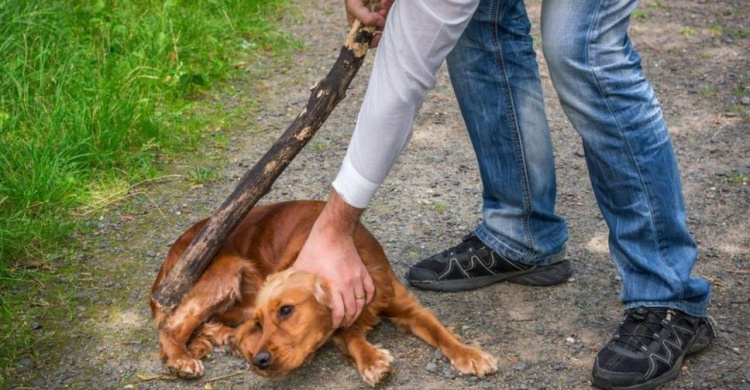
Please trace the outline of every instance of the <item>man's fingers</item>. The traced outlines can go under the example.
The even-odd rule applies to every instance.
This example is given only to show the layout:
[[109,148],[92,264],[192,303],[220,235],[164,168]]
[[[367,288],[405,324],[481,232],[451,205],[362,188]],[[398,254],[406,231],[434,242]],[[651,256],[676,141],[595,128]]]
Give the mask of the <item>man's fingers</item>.
[[345,323],[342,323],[342,326],[350,326],[354,321],[357,317],[357,304],[354,297],[353,290],[349,290],[345,293],[341,294],[343,298],[344,304],[344,309],[347,320]]
[[[385,23],[385,18],[381,15],[375,12],[370,11],[367,6],[361,3],[355,2],[348,2],[347,7],[348,13],[355,18],[361,21],[365,26],[376,27],[384,27]],[[351,18],[350,23],[351,25]]]
[[344,316],[345,312],[345,308],[343,299],[341,294],[337,290],[333,290],[331,293],[331,298],[333,306],[332,313],[332,321],[333,329],[339,328],[342,324],[342,320]]
[[382,32],[376,31],[372,38],[370,42],[370,48],[374,48],[378,47],[382,34]]
[[367,296],[364,290],[364,286],[360,283],[360,284],[355,285],[354,290],[355,293],[356,311],[355,319],[360,316],[367,302]]
[[388,10],[392,6],[395,1],[396,0],[381,0],[381,9]]
[[366,301],[368,304],[372,301],[374,297],[375,291],[374,283],[369,273],[365,273],[363,281],[363,285]]

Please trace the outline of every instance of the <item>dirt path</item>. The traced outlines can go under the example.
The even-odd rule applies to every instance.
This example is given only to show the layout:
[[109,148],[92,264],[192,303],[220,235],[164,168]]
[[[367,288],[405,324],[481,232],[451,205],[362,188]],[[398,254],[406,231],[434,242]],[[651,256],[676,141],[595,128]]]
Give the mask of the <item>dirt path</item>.
[[[241,128],[221,155],[221,180],[203,187],[193,187],[182,177],[168,178],[97,219],[97,235],[83,239],[84,249],[77,260],[89,265],[91,276],[82,277],[80,292],[74,296],[78,309],[69,319],[43,328],[70,342],[52,347],[40,362],[20,368],[19,385],[41,388],[208,388],[207,379],[230,376],[210,383],[213,388],[343,389],[363,387],[355,369],[328,345],[309,365],[277,381],[258,378],[241,359],[216,352],[206,363],[205,379],[194,381],[141,380],[138,375],[158,375],[164,370],[156,354],[156,334],[147,305],[150,286],[169,244],[191,224],[210,213],[231,190],[238,176],[261,155],[291,121],[308,96],[308,89],[328,71],[346,32],[339,0],[296,1],[308,14],[283,21],[300,37],[307,37],[308,50],[297,54],[286,70],[267,63],[248,71],[248,77],[268,77],[252,89],[240,80],[215,98],[225,100],[228,109],[256,100],[261,110],[247,117],[248,128],[268,130],[251,134]],[[717,343],[708,351],[687,361],[679,379],[663,388],[750,389],[749,287],[748,176],[750,172],[748,26],[748,6],[741,0],[729,1],[645,2],[633,22],[632,36],[666,113],[681,168],[691,228],[702,248],[695,272],[713,281],[714,295],[710,310],[722,328]],[[370,338],[393,352],[397,369],[385,388],[586,389],[593,358],[619,321],[622,309],[618,299],[620,280],[608,257],[607,232],[592,195],[579,139],[563,115],[540,57],[558,172],[558,211],[567,218],[571,233],[568,250],[577,272],[569,283],[548,289],[505,284],[463,294],[415,293],[467,341],[479,343],[500,359],[499,375],[483,379],[459,376],[434,349],[386,324],[379,326]],[[381,241],[400,276],[409,265],[455,242],[478,222],[481,199],[476,163],[444,69],[437,89],[430,94],[419,116],[413,140],[363,219]],[[371,56],[347,96],[312,142],[283,175],[263,202],[309,198],[323,199],[343,157],[369,72]],[[537,37],[540,0],[528,1]],[[177,166],[175,172],[185,172],[191,167]]]

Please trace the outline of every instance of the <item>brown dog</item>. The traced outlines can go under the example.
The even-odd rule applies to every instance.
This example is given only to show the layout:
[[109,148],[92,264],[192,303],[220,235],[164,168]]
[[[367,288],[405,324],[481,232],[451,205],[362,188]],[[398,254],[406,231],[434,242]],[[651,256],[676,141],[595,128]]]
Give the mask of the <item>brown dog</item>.
[[[200,278],[171,315],[157,309],[152,300],[151,307],[159,328],[160,353],[170,370],[186,377],[199,377],[203,372],[202,358],[212,351],[212,345],[230,345],[250,362],[253,370],[262,376],[281,376],[304,364],[330,337],[342,352],[353,359],[364,381],[373,386],[382,382],[392,370],[392,357],[388,351],[371,345],[364,336],[383,316],[441,350],[461,373],[483,376],[497,371],[496,358],[478,349],[464,345],[407,291],[394,274],[380,244],[361,224],[354,231],[355,245],[374,282],[375,296],[352,326],[334,330],[331,323],[331,304],[327,285],[315,275],[288,269],[294,262],[324,204],[313,201],[295,201],[255,207],[233,232]],[[156,289],[204,224],[205,220],[193,226],[173,244],[155,281],[152,291]]]

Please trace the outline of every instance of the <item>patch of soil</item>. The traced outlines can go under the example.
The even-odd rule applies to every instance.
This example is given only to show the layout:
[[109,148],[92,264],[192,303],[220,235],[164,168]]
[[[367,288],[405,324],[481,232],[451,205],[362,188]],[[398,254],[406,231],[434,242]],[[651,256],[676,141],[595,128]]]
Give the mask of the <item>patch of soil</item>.
[[[170,244],[190,225],[209,214],[230,193],[240,175],[260,157],[297,114],[308,97],[309,87],[322,78],[335,60],[347,30],[340,0],[298,1],[305,14],[282,21],[297,36],[306,40],[308,49],[297,54],[287,69],[268,63],[255,64],[247,71],[254,84],[239,79],[218,96],[230,109],[250,98],[261,106],[258,114],[248,115],[246,122],[268,131],[250,133],[237,128],[226,152],[220,181],[201,187],[191,186],[183,177],[171,177],[147,188],[147,194],[117,206],[97,220],[97,236],[81,238],[84,248],[77,260],[88,266],[96,282],[83,282],[76,297],[77,311],[67,323],[45,324],[43,331],[64,335],[71,343],[50,346],[48,356],[38,363],[25,359],[15,383],[40,388],[300,388],[331,389],[364,387],[354,367],[329,345],[323,348],[311,363],[285,378],[269,380],[254,375],[243,360],[217,351],[206,362],[205,378],[193,381],[138,378],[165,372],[157,354],[157,339],[147,302],[151,284]],[[632,38],[644,61],[645,71],[657,91],[666,114],[681,169],[690,227],[702,249],[694,272],[714,282],[710,312],[720,325],[719,339],[708,351],[686,360],[680,377],[663,388],[750,389],[748,279],[750,243],[748,209],[750,75],[748,71],[747,4],[741,0],[644,2],[632,22]],[[581,142],[559,106],[539,51],[558,174],[558,211],[567,219],[570,229],[569,254],[577,273],[568,283],[546,289],[504,283],[468,293],[444,294],[415,291],[417,297],[468,342],[478,343],[500,360],[500,372],[491,378],[460,377],[439,352],[388,324],[380,325],[369,338],[393,352],[396,370],[384,388],[587,389],[594,356],[618,324],[623,309],[618,299],[621,281],[608,255],[606,228],[592,194],[582,154]],[[412,141],[362,220],[382,242],[398,275],[403,275],[408,266],[458,241],[480,219],[481,191],[475,160],[444,69],[437,88],[430,93],[420,113]],[[345,98],[315,138],[285,172],[262,202],[309,198],[324,199],[341,163],[356,117],[372,62],[371,55]],[[537,37],[541,0],[527,1]],[[174,171],[182,174],[195,167],[175,166]]]

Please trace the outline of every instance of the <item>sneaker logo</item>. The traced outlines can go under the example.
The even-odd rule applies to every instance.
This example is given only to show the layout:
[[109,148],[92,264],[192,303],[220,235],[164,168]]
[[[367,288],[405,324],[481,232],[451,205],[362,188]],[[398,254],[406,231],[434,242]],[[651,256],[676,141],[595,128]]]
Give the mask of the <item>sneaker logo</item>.
[[494,254],[491,254],[492,261],[489,267],[482,262],[476,255],[472,255],[466,267],[462,267],[460,263],[456,257],[450,259],[448,269],[442,274],[437,278],[441,280],[450,274],[454,267],[458,268],[461,272],[467,279],[471,277],[467,272],[477,268],[477,263],[484,269],[492,275],[495,275],[496,273],[490,269],[495,263]]
[[[500,258],[506,262],[506,263],[519,270],[520,271],[526,270],[513,262],[501,256]],[[492,259],[492,263],[491,267],[495,265],[495,256],[496,254],[493,250],[490,254]]]
[[[666,350],[666,356],[654,353],[649,354],[650,366],[646,376],[647,378],[651,376],[657,367],[656,361],[659,360],[671,367],[673,363],[671,360],[674,355],[679,356],[682,351],[682,340],[677,335],[677,330],[689,335],[690,339],[695,334],[691,330],[675,325],[671,325],[671,332],[674,337],[674,340],[666,339],[663,340],[662,345],[663,349]],[[677,352],[673,355],[673,349]]]

